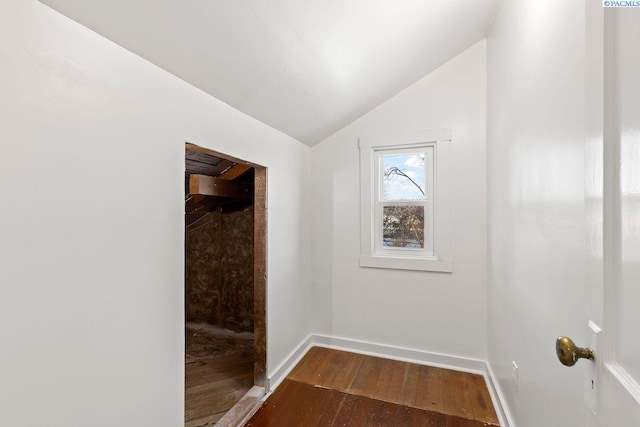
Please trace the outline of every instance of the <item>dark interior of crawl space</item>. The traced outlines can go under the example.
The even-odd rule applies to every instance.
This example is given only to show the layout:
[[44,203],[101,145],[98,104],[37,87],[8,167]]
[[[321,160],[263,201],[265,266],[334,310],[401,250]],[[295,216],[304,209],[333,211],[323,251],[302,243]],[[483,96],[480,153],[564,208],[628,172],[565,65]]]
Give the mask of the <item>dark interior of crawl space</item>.
[[253,386],[254,272],[254,168],[187,146],[186,151],[185,195],[185,339],[185,426],[212,426]]

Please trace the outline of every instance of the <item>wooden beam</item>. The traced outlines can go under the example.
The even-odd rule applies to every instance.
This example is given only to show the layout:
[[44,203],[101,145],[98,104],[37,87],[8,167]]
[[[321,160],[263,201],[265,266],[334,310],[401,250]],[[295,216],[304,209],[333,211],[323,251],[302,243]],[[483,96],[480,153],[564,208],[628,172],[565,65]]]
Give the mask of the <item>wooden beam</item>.
[[266,168],[256,166],[254,180],[255,195],[254,206],[254,271],[253,275],[254,285],[254,385],[265,386],[267,377],[266,364],[267,327],[266,322],[266,301],[267,279],[267,179]]
[[249,165],[241,164],[236,164],[230,168],[219,176],[219,178],[227,180],[233,180],[243,175],[253,168]]
[[189,182],[189,193],[193,195],[213,196],[234,198],[239,200],[248,201],[253,200],[253,186],[251,182],[243,182],[226,180],[219,178],[202,175],[191,175]]

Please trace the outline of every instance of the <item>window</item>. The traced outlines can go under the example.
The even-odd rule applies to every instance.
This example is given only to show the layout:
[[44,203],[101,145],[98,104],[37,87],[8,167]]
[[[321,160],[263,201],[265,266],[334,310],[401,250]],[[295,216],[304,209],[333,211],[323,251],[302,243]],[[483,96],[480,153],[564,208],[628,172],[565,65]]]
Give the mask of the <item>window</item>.
[[448,130],[437,130],[396,137],[365,137],[360,139],[361,175],[361,249],[360,266],[447,272],[452,272],[451,248],[449,232],[449,147],[452,133]]

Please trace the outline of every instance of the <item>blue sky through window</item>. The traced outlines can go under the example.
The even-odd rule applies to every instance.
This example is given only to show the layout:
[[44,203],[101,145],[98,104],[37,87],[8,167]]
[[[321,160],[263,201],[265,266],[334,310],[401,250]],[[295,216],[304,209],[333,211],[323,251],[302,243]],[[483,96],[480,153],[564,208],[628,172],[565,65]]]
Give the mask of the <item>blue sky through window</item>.
[[386,155],[382,157],[383,165],[383,199],[388,201],[397,200],[420,200],[425,198],[425,176],[424,153],[412,153],[410,154]]

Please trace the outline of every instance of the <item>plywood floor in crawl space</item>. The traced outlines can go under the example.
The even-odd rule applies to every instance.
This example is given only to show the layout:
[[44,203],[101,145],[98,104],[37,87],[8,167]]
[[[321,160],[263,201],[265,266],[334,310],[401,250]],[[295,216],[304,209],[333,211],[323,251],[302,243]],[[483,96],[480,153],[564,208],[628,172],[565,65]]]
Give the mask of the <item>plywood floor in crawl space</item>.
[[195,324],[188,323],[186,329],[185,378],[185,427],[204,427],[213,426],[254,384],[253,333],[237,333],[219,328],[211,325]]

